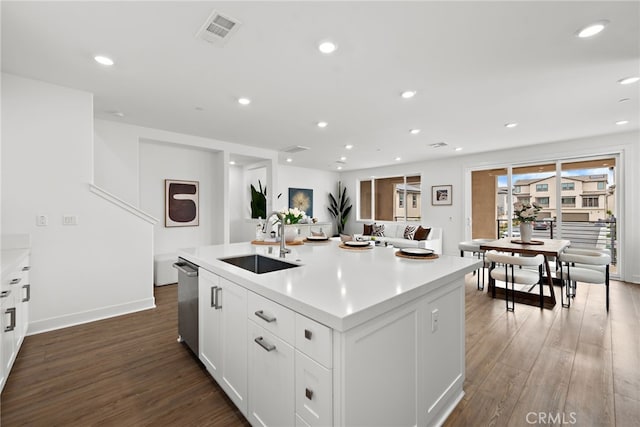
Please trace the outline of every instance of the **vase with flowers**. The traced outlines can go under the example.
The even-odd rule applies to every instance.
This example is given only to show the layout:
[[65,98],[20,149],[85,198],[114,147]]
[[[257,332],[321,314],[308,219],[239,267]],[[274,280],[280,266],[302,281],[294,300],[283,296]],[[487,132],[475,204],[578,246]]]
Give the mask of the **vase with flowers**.
[[514,203],[514,215],[519,222],[520,234],[520,240],[524,243],[530,243],[532,240],[533,222],[536,220],[538,212],[541,210],[541,206],[535,203],[523,202],[518,201]]
[[306,218],[305,212],[300,210],[297,208],[285,208],[278,211],[282,214],[284,225],[284,237],[286,242],[291,242],[295,240],[298,234],[298,229],[294,225],[299,223]]

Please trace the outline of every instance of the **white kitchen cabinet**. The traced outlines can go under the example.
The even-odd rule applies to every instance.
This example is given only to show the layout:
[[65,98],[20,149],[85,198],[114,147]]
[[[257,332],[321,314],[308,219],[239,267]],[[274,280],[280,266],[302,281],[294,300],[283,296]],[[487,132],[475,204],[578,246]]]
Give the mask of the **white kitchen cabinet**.
[[296,414],[308,425],[313,427],[326,426],[332,425],[332,401],[333,397],[332,388],[332,371],[319,364],[296,349],[295,358],[295,396]]
[[255,426],[293,426],[295,422],[294,375],[294,350],[292,346],[252,321],[249,321],[249,390],[248,421]]
[[199,345],[200,351],[199,358],[214,378],[245,416],[247,412],[247,344],[246,340],[247,332],[247,290],[223,278],[217,276],[205,270],[199,269]]
[[8,250],[2,252],[2,262],[3,266],[2,281],[0,288],[0,313],[1,317],[0,324],[0,357],[2,365],[0,372],[0,391],[3,388],[28,330],[29,320],[29,301],[30,297],[29,266],[29,258],[28,251],[22,250]]

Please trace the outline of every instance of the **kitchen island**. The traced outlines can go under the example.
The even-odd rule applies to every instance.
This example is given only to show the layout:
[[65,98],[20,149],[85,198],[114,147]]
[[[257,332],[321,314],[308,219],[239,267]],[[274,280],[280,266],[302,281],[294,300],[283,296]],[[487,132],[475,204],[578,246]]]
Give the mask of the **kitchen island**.
[[449,256],[428,260],[405,259],[395,256],[396,249],[382,246],[369,249],[342,249],[336,240],[288,247],[292,250],[284,260],[297,266],[264,274],[257,274],[219,260],[254,253],[278,259],[278,247],[253,245],[246,243],[210,246],[183,250],[179,255],[200,267],[199,288],[200,359],[212,375],[253,425],[330,425],[341,426],[364,425],[424,426],[441,424],[463,396],[464,368],[464,275],[478,268],[480,261]]

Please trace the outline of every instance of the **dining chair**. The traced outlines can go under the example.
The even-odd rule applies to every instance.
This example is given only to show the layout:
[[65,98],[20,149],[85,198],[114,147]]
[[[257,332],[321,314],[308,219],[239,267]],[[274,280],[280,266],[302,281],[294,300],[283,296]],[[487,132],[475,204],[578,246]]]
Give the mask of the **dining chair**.
[[[477,274],[477,290],[484,290],[485,278],[484,269],[489,267],[489,263],[485,258],[485,251],[480,249],[480,244],[485,243],[495,240],[496,239],[474,239],[470,241],[464,241],[459,243],[458,247],[460,251],[460,256],[463,257],[465,256],[465,252],[470,252],[474,256],[478,258],[483,260],[483,265],[477,270],[472,273]],[[482,285],[481,282],[481,274],[482,276]]]
[[[540,254],[526,257],[514,256],[510,253],[501,253],[493,250],[486,253],[486,258],[491,264],[489,272],[491,279],[505,282],[505,293],[506,307],[507,311],[514,311],[515,305],[515,284],[532,286],[540,283],[541,302],[543,289],[542,284],[542,266],[544,262],[544,256]],[[514,268],[515,266],[522,267],[537,267],[537,272],[527,268]],[[509,304],[509,283],[511,283],[511,307]],[[495,293],[495,283],[493,287]]]
[[[606,289],[606,310],[609,311],[609,267],[611,260],[611,256],[606,250],[590,249],[577,249],[569,250],[569,248],[559,255],[560,271],[559,275],[565,292],[561,291],[561,298],[562,306],[567,308],[570,307],[570,299],[575,297],[577,289],[577,282],[593,284],[604,284]],[[564,299],[565,295],[567,299],[566,305]]]

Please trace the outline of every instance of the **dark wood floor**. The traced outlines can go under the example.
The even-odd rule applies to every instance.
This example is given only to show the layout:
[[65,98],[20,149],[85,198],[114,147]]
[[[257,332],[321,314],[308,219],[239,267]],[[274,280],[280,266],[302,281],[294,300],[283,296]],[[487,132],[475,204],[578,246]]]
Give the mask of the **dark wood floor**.
[[[578,426],[636,426],[640,408],[640,286],[616,282],[611,285],[611,312],[605,313],[603,286],[581,285],[571,308],[549,310],[518,304],[514,313],[506,313],[504,301],[491,299],[475,288],[475,278],[468,275],[466,290],[466,368],[465,397],[447,421],[446,426],[476,426],[493,425],[516,426],[535,424],[542,413],[546,425],[567,423],[575,419]],[[156,288],[156,309],[57,331],[27,337],[2,395],[2,426],[240,426],[249,425],[188,350],[177,342],[176,286]]]

